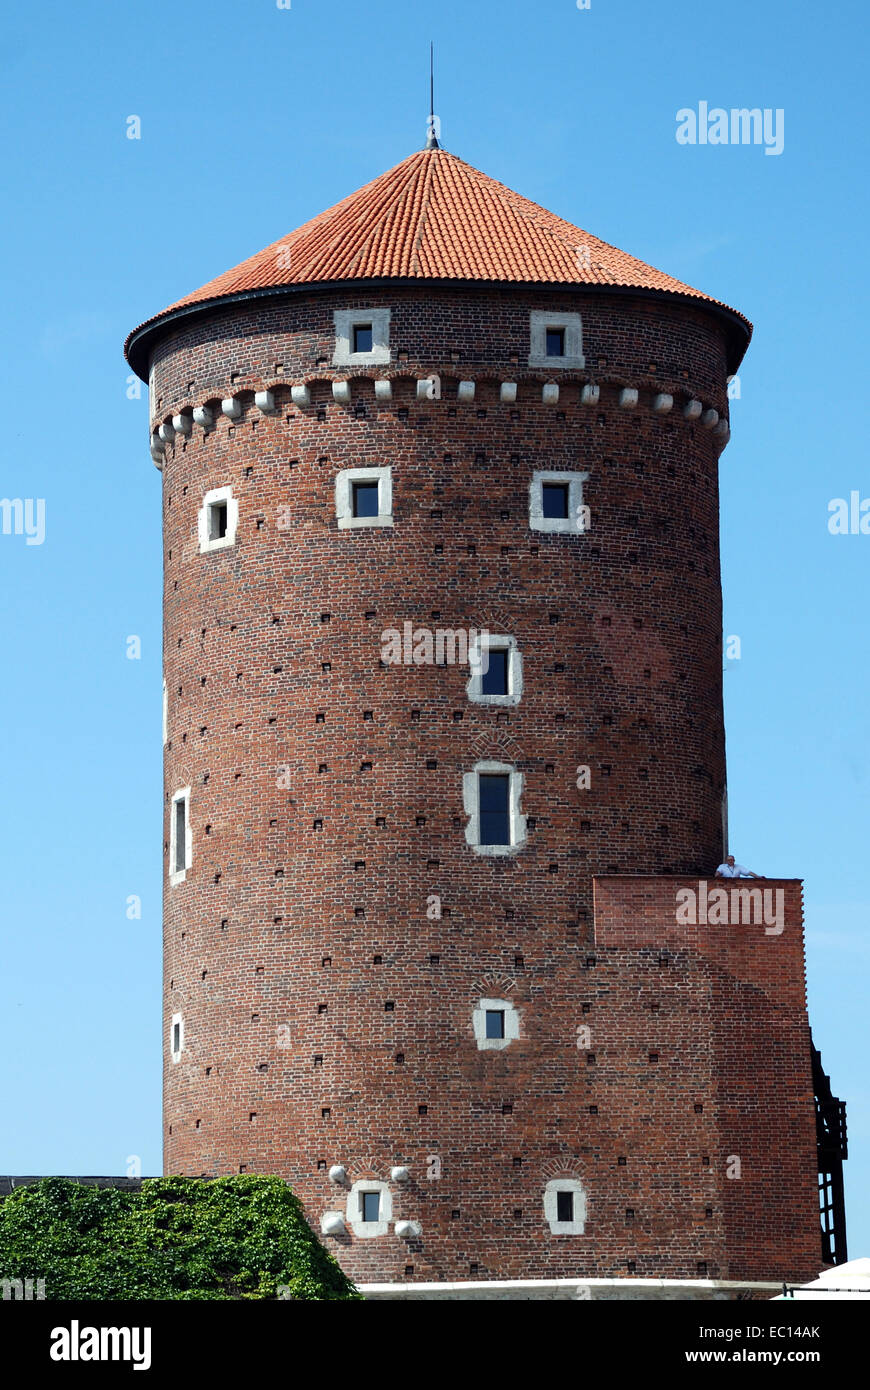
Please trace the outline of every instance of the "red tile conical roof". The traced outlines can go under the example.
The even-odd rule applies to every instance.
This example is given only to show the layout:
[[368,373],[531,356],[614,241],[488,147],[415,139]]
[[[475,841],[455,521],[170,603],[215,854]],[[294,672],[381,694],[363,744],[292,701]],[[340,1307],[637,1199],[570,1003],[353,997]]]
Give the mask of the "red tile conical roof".
[[747,339],[752,327],[739,313],[558,217],[442,149],[425,149],[412,155],[304,225],[172,305],[131,334],[125,347],[129,353],[131,340],[169,315],[220,299],[275,288],[372,279],[427,279],[621,287],[689,296],[730,312],[743,324]]

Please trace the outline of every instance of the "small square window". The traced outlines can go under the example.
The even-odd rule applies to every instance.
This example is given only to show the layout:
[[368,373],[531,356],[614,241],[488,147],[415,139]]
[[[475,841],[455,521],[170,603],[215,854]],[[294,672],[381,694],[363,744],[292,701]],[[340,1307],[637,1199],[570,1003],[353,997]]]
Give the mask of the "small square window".
[[342,470],[336,475],[335,498],[337,524],[339,529],[366,527],[389,527],[393,526],[392,509],[392,477],[389,465]]
[[564,1222],[573,1222],[574,1218],[574,1195],[572,1191],[559,1191],[556,1195],[556,1220],[561,1223]]
[[580,313],[551,310],[532,310],[530,314],[530,344],[529,365],[554,369],[571,369],[584,367],[582,320]]
[[569,492],[567,484],[561,484],[543,483],[542,488],[542,513],[545,518],[554,519],[566,519],[569,515]]
[[481,773],[479,777],[480,845],[510,845],[509,791],[510,777],[504,774],[489,774]]
[[481,694],[486,695],[509,695],[508,677],[509,661],[509,653],[507,649],[503,648],[496,649],[490,648],[487,653],[487,670],[482,674],[481,683]]
[[353,353],[366,352],[371,352],[373,348],[373,326],[371,323],[354,325],[353,330]]
[[504,1010],[486,1010],[486,1026],[485,1037],[490,1038],[500,1039],[505,1037],[504,1014]]
[[380,1192],[376,1191],[366,1191],[361,1194],[362,1200],[362,1220],[367,1223],[374,1223],[379,1221],[380,1217]]
[[377,481],[365,481],[363,482],[354,482],[352,486],[353,517],[358,518],[377,517],[379,513],[379,485]]

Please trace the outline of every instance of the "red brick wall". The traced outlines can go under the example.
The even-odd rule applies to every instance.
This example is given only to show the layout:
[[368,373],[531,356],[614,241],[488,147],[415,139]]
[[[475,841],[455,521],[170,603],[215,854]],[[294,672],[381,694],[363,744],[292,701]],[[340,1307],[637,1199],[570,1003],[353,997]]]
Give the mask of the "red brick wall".
[[[666,1142],[673,1151],[685,1145],[697,1163],[709,1158],[709,1194],[725,1273],[732,1278],[811,1277],[818,1269],[820,1256],[814,1109],[806,996],[801,883],[793,881],[715,881],[711,876],[704,885],[709,895],[722,886],[729,895],[729,925],[677,921],[677,892],[686,887],[702,893],[699,880],[648,878],[595,880],[595,940],[627,983],[655,992],[656,979],[667,984],[671,1005],[662,996],[652,1029],[647,1025],[643,1039],[668,1055],[673,1073],[705,1076],[705,1089],[697,1098],[711,1118],[701,1129],[702,1115],[686,1112],[675,1085]],[[610,1010],[614,1066],[624,1069],[639,1016],[627,987],[619,1011]],[[741,888],[781,895],[782,913],[764,926],[731,896]],[[689,1015],[701,1025],[695,1037],[682,1036]]]
[[[592,943],[592,875],[711,872],[720,857],[724,763],[716,441],[696,424],[650,411],[653,390],[695,395],[725,411],[724,344],[717,322],[699,308],[569,294],[560,307],[583,310],[587,372],[567,375],[558,408],[541,405],[540,374],[526,370],[529,309],[554,303],[547,295],[429,290],[304,296],[225,311],[176,331],[158,351],[153,394],[157,418],[233,394],[245,404],[244,420],[169,446],[164,466],[165,670],[169,699],[166,797],[190,784],[195,859],[185,882],[165,894],[166,1031],[173,1012],[185,1015],[184,1060],[165,1066],[166,1170],[188,1172],[274,1171],[290,1178],[315,1222],[339,1201],[324,1168],[346,1161],[353,1179],[407,1162],[413,1177],[394,1214],[422,1221],[424,1239],[409,1251],[395,1236],[337,1244],[343,1263],[357,1279],[495,1278],[627,1273],[691,1277],[755,1259],[756,1232],[743,1229],[699,1153],[718,1154],[713,1101],[731,1064],[711,1047],[708,966],[687,956],[684,975],[639,961],[628,969]],[[380,632],[413,625],[501,629],[517,637],[525,662],[525,697],[508,711],[468,703],[466,667],[380,667]],[[465,845],[462,776],[482,756],[515,763],[526,777],[522,809],[531,819],[527,846],[513,859],[479,858]],[[392,345],[408,358],[370,376],[399,372],[392,403],[376,403],[370,379],[356,381],[350,410],[332,402],[332,308],[382,302],[393,306]],[[593,529],[583,537],[541,535],[528,529],[528,480],[536,467],[585,469]],[[335,472],[368,463],[393,465],[394,528],[338,532],[334,515]],[[590,1194],[586,1236],[551,1237],[540,1206],[543,1183],[562,1171],[581,1178]],[[195,519],[206,490],[231,483],[241,509],[236,547],[200,556]],[[521,1008],[521,1038],[503,1053],[477,1051],[470,1018],[478,997],[503,994]],[[253,409],[254,388],[312,378],[313,407],[297,411],[280,384],[276,418]],[[651,975],[669,1013],[667,1046],[646,1018]],[[614,1070],[603,1063],[615,1018],[635,1051]],[[441,370],[443,399],[417,403],[412,378]],[[457,404],[455,379],[478,377],[477,400]],[[602,381],[599,407],[580,405],[580,382]],[[620,384],[640,387],[638,411],[617,408]],[[603,1053],[577,1048],[578,1025],[603,1038]],[[516,407],[499,403],[499,379],[521,383]],[[443,920],[427,920],[428,895],[442,895]],[[576,789],[579,764],[592,767],[592,790]],[[430,1155],[442,1161],[441,1178],[425,1177]],[[787,1251],[774,1274],[795,1276]],[[656,1043],[664,1062],[643,1060]]]

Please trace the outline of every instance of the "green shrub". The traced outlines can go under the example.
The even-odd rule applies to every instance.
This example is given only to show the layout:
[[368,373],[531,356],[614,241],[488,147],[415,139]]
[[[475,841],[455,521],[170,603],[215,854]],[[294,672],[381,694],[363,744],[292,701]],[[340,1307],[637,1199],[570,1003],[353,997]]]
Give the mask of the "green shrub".
[[144,1181],[138,1191],[92,1187],[54,1176],[17,1189],[0,1201],[0,1280],[44,1279],[46,1300],[178,1300],[241,1299],[354,1300],[362,1297],[306,1223],[300,1202],[284,1181],[274,1177],[240,1176],[207,1181],[175,1176]]

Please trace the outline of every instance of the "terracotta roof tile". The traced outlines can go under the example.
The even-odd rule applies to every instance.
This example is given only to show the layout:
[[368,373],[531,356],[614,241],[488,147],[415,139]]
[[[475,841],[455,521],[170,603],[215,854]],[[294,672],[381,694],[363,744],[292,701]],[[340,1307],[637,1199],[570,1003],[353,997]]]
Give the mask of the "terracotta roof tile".
[[150,326],[179,309],[250,291],[335,281],[390,278],[450,279],[613,286],[663,291],[690,296],[722,308],[728,307],[578,228],[518,194],[444,150],[421,150],[297,229],[175,303],[146,323]]

